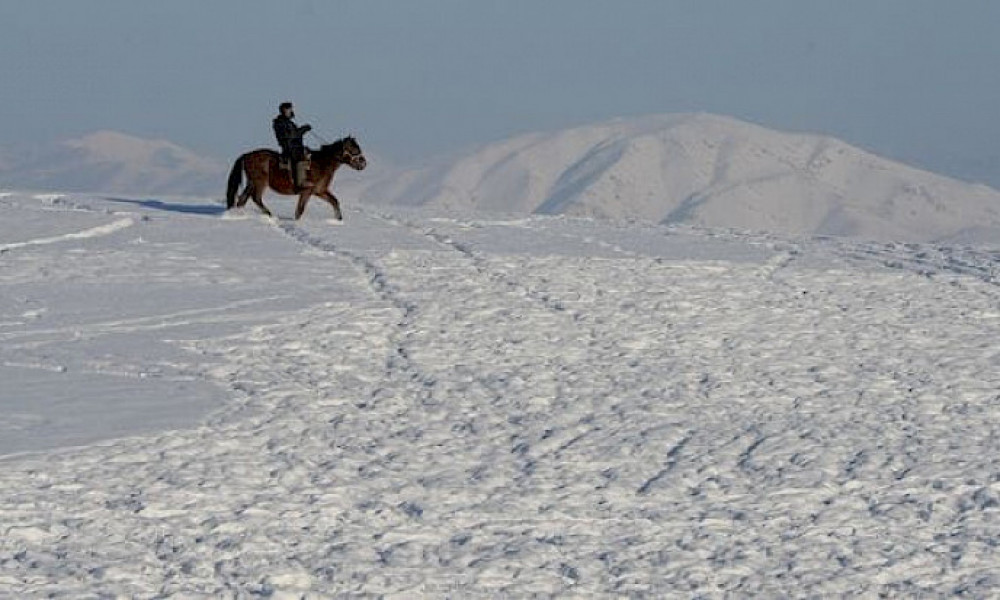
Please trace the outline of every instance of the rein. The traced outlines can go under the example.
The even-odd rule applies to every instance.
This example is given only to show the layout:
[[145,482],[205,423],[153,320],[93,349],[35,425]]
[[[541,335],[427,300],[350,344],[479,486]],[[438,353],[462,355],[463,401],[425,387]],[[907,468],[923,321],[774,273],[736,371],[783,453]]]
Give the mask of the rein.
[[314,131],[310,130],[308,133],[312,135],[318,139],[319,141],[325,145],[328,145],[332,142],[330,142],[323,136]]
[[[330,146],[334,144],[328,141],[325,137],[313,131],[308,132],[315,137],[325,146]],[[344,149],[338,159],[343,163],[348,163],[353,157]]]

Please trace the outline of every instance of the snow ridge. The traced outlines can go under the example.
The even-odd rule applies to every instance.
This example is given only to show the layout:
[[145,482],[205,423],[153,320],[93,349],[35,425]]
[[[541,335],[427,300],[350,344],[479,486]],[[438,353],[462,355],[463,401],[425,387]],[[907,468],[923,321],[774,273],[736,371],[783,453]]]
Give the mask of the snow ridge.
[[134,225],[134,220],[130,218],[123,218],[107,224],[95,227],[82,231],[51,237],[34,239],[26,241],[0,244],[0,253],[14,249],[29,246],[45,245],[57,243],[65,241],[84,239],[109,235],[127,227]]

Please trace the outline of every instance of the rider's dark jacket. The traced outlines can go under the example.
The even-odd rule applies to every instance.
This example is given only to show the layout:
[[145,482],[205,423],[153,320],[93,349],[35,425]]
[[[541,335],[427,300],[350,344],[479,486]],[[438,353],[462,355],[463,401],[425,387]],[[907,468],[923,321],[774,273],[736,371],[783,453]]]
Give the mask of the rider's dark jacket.
[[300,127],[296,125],[292,119],[280,113],[273,121],[273,127],[278,143],[281,148],[283,153],[294,160],[299,161],[305,159],[305,149],[303,141],[303,136],[310,128],[308,125]]

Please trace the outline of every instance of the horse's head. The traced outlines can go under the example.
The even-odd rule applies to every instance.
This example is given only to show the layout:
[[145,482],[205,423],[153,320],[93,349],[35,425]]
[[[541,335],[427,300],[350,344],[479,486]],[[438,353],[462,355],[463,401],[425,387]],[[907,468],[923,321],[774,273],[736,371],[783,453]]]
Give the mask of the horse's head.
[[341,162],[347,164],[354,169],[360,171],[366,169],[367,163],[361,148],[354,136],[349,136],[340,141],[342,148],[340,158]]

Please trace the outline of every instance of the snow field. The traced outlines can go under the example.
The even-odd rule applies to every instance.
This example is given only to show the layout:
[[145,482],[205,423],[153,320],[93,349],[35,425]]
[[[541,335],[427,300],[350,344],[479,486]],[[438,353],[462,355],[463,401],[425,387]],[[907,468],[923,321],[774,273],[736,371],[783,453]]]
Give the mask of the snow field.
[[[504,223],[349,210],[344,228],[317,221],[226,221],[225,238],[256,238],[274,251],[293,247],[307,266],[281,259],[285,280],[261,286],[272,295],[323,286],[307,303],[213,334],[172,338],[194,365],[190,372],[226,392],[226,403],[198,426],[0,462],[0,589],[12,596],[328,597],[337,593],[390,596],[992,594],[998,587],[998,289],[992,278],[994,257],[986,251],[616,225],[548,218]],[[179,269],[145,270],[145,283],[180,277]],[[254,266],[262,280],[280,273],[263,256]],[[215,219],[167,215],[165,227]],[[243,293],[246,272],[218,286]]]

